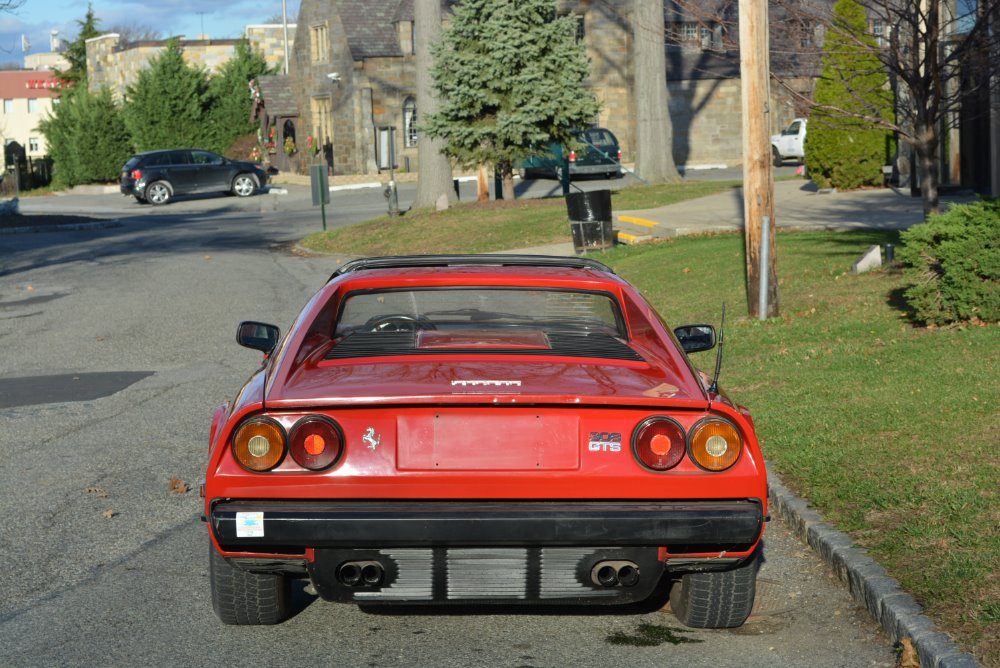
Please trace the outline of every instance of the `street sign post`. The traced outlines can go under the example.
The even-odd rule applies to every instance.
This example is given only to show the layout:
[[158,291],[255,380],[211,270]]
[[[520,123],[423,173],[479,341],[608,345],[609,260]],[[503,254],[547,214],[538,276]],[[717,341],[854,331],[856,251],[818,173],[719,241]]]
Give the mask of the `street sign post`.
[[325,164],[310,165],[310,179],[312,199],[312,204],[315,206],[319,205],[321,209],[322,228],[325,232],[327,229],[325,210],[325,205],[329,203],[329,190],[327,173]]

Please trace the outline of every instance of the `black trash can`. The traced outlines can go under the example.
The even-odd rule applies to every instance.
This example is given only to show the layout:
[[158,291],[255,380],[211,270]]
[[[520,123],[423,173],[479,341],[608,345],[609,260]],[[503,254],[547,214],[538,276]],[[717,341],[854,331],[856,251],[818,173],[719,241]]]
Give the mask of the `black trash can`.
[[567,210],[575,252],[579,254],[589,251],[608,249],[613,246],[611,190],[594,190],[596,191],[577,192],[566,195]]

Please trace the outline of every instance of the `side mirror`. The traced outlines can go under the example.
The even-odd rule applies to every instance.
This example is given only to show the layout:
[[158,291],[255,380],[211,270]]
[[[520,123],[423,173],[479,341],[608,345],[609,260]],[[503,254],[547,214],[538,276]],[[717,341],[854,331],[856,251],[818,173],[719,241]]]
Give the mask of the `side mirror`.
[[268,355],[278,343],[280,332],[279,328],[274,325],[252,321],[244,321],[239,324],[236,337],[237,343],[242,346],[261,351]]
[[704,324],[699,324],[695,325],[687,325],[675,328],[674,333],[685,352],[690,353],[704,351],[712,349],[716,344],[716,333],[713,326]]

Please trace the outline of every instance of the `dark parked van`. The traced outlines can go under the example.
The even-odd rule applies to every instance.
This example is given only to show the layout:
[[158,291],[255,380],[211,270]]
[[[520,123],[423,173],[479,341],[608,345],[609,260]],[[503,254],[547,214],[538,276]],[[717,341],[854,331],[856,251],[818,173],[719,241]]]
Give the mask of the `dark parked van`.
[[[581,175],[602,175],[608,178],[618,178],[621,174],[620,164],[621,154],[618,140],[610,130],[603,128],[590,128],[585,130],[574,132],[574,136],[583,147],[579,150],[569,150],[566,156],[569,166],[570,178]],[[560,178],[564,162],[564,147],[556,142],[548,146],[545,153],[525,159],[521,166],[521,176],[526,179],[541,176]]]

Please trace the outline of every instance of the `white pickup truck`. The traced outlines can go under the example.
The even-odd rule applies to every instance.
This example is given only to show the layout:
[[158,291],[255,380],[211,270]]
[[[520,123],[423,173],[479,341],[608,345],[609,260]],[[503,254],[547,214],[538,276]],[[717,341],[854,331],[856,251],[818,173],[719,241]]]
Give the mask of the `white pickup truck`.
[[786,158],[793,158],[802,162],[804,155],[804,143],[806,135],[807,118],[795,118],[788,127],[778,134],[772,135],[770,139],[772,148],[773,165],[780,167]]

